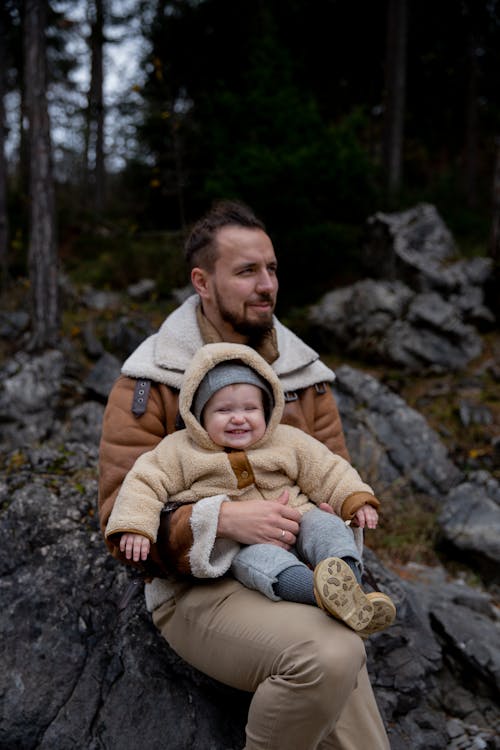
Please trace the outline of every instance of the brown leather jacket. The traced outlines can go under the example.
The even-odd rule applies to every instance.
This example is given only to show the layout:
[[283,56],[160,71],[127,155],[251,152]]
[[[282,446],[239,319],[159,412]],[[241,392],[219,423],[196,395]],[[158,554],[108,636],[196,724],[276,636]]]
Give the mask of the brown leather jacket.
[[[178,391],[164,384],[152,383],[145,412],[137,418],[131,411],[137,380],[121,375],[112,389],[104,415],[100,454],[99,497],[99,515],[101,530],[104,531],[116,497],[124,477],[140,454],[154,448],[164,436],[175,431],[178,412]],[[322,383],[288,394],[282,422],[299,428],[318,439],[334,452],[349,460],[338,409],[329,384]],[[192,506],[185,505],[171,513],[163,514],[156,545],[152,547],[149,570],[152,575],[161,575],[170,569],[189,575],[188,554],[193,542],[190,521]],[[111,554],[124,560],[116,546],[108,543]]]

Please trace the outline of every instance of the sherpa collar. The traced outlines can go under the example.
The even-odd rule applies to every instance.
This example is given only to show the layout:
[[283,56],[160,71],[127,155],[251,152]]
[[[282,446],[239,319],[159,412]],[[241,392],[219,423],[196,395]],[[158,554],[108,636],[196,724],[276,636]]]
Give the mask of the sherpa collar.
[[[204,343],[197,321],[196,310],[199,303],[199,295],[193,295],[167,317],[157,333],[147,338],[132,354],[125,362],[122,368],[122,374],[135,378],[145,378],[167,385],[176,389],[180,389],[184,373],[195,354]],[[281,380],[284,391],[292,391],[307,387],[320,382],[333,382],[335,374],[319,360],[319,355],[274,317],[274,325],[279,353],[279,357],[272,363],[272,368]]]

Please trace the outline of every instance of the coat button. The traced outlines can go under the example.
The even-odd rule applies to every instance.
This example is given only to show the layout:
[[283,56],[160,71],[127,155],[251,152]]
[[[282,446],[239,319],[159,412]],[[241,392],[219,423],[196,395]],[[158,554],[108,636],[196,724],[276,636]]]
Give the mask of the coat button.
[[249,474],[248,475],[248,471],[244,470],[241,473],[241,477],[244,479],[248,478]]

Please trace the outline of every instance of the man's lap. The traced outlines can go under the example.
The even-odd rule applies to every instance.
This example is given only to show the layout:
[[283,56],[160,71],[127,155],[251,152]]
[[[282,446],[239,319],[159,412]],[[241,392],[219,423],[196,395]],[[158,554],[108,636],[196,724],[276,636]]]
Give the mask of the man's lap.
[[316,607],[288,602],[272,602],[261,594],[247,589],[230,577],[198,583],[183,591],[177,600],[161,605],[153,614],[153,621],[172,648],[190,664],[214,678],[239,689],[255,691],[260,683],[275,671],[284,658],[308,660],[318,664],[335,661],[339,670],[359,670],[364,662],[364,647],[360,638],[342,624],[330,618]]

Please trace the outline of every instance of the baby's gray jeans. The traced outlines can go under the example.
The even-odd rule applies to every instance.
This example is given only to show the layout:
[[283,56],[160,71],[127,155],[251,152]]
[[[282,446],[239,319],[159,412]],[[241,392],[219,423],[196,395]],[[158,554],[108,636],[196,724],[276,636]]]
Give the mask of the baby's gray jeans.
[[272,589],[279,575],[289,567],[308,564],[314,568],[320,562],[328,557],[349,557],[354,558],[362,570],[361,552],[355,542],[353,532],[342,519],[317,508],[313,508],[305,513],[301,521],[295,547],[290,550],[286,550],[274,544],[258,544],[242,547],[233,560],[231,570],[234,577],[248,588],[255,589],[274,601],[281,600]]

